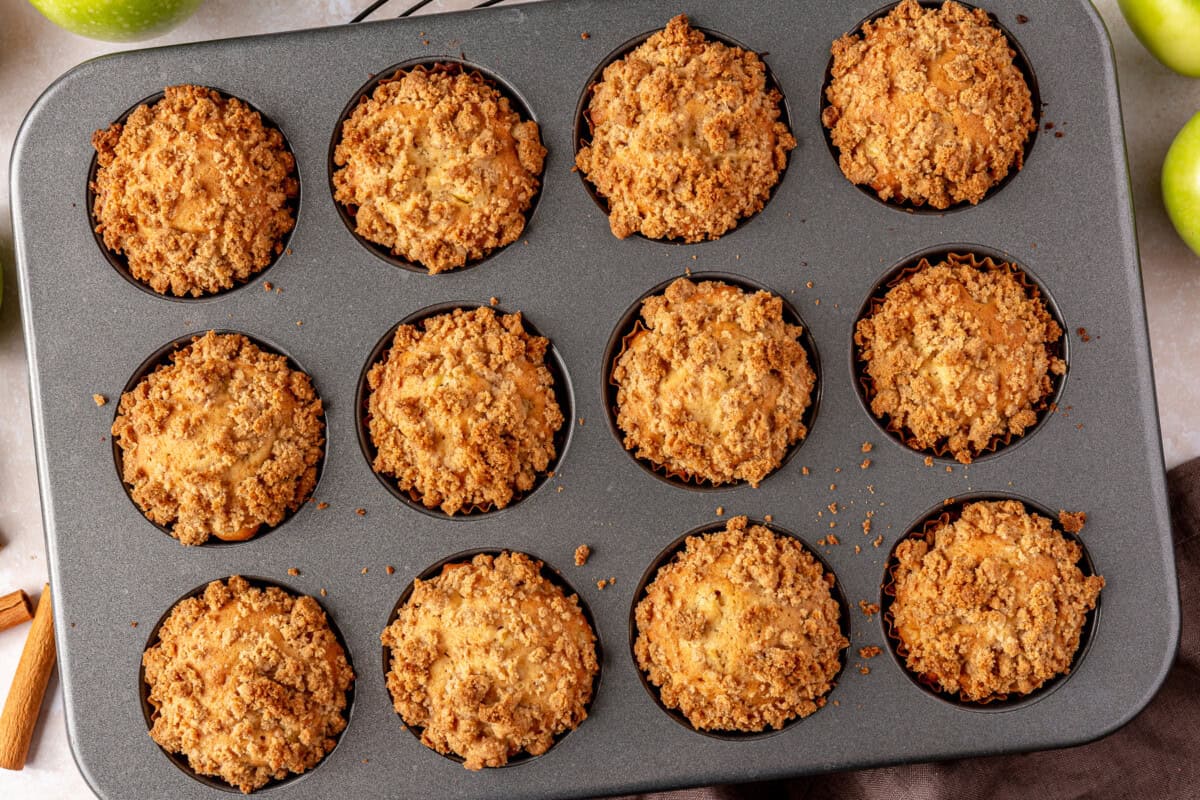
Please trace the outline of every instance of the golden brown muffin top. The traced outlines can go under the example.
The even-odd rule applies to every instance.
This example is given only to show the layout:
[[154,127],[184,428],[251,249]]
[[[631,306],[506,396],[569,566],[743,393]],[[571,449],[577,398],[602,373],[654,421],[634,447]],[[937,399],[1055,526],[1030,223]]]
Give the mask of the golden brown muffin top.
[[285,357],[263,351],[242,335],[209,332],[171,355],[171,363],[160,366],[122,396],[111,432],[122,451],[123,481],[130,486],[131,496],[151,521],[171,528],[172,535],[185,545],[202,544],[212,536],[228,541],[242,541],[255,535],[262,525],[274,526],[306,500],[314,489],[323,445],[323,407],[307,374],[290,368]]
[[294,160],[278,130],[265,127],[259,114],[236,98],[226,98],[211,88],[186,85],[167,87],[158,103],[138,106],[126,119],[92,135],[99,167],[93,184],[95,225],[109,251],[125,255],[130,273],[158,293],[197,297],[233,287],[265,268],[282,249],[282,238],[295,226],[290,201],[298,194]]
[[907,650],[906,663],[913,672],[933,679],[941,689],[968,701],[980,702],[1032,692],[1051,678],[1068,672],[1078,646],[1086,614],[1093,609],[1105,581],[1101,576],[1084,576],[1076,564],[1081,556],[1080,547],[1053,528],[1051,520],[1027,511],[1021,502],[1009,501],[967,503],[958,520],[941,525],[921,538],[904,539],[896,548],[895,600],[891,608],[896,633]]
[[565,421],[553,391],[553,378],[544,361],[550,340],[525,333],[520,313],[499,316],[489,307],[468,310],[458,309],[426,319],[422,326],[399,325],[387,356],[369,370],[369,432],[376,451],[374,470],[397,478],[399,487],[429,508],[439,508],[447,514],[507,506],[517,494],[529,491],[557,454],[553,438]]
[[731,518],[722,532],[688,537],[685,550],[658,572],[635,611],[638,634],[634,649],[638,665],[659,689],[665,706],[679,709],[697,729],[752,732],[781,727],[791,718],[808,716],[824,705],[840,667],[840,652],[849,645],[841,630],[839,605],[830,592],[834,580],[798,541],[740,517]]
[[396,255],[427,268],[431,274],[458,268],[516,240],[524,230],[525,216],[538,189],[545,153],[536,122],[522,121],[508,100],[477,74],[416,67],[382,83],[344,121],[341,139],[335,150],[335,201],[351,207],[358,235],[390,249]]
[[548,751],[557,735],[576,728],[586,717],[598,664],[593,631],[573,595],[569,597],[541,574],[542,563],[519,552],[496,555],[478,554],[469,562],[447,564],[438,576],[426,581],[416,580],[411,597],[380,638],[391,653],[387,684],[396,708],[406,725],[422,728],[420,741],[437,752],[461,755],[468,770],[502,766],[522,750],[536,756]]
[[687,16],[681,14],[627,55],[607,66],[593,91],[588,110],[592,130],[591,141],[577,152],[576,165],[608,203],[612,233],[621,239],[637,232],[654,239],[680,239],[690,242],[717,238],[736,226],[741,219],[761,211],[797,142],[780,119],[781,93],[766,86],[766,67],[757,54],[706,39],[703,32],[690,28]]
[[1051,375],[1063,375],[1067,364],[1049,349],[1063,333],[1038,296],[1033,296],[1012,265],[954,255],[934,265],[922,260],[917,272],[901,279],[872,313],[858,322],[855,338],[871,382],[870,407],[877,417],[889,416],[891,428],[901,431],[912,447],[950,452],[959,461],[966,464],[1001,437],[1020,436],[1037,421],[1037,413],[1053,390]]
[[890,14],[832,43],[833,65],[823,120],[840,152],[839,165],[849,181],[871,187],[881,199],[943,209],[963,201],[975,204],[1013,169],[1021,170],[1026,140],[1036,128],[1029,86],[1013,62],[1014,54],[1002,32],[992,24],[986,12],[948,1],[938,9],[923,9],[916,0],[903,0]]
[[142,659],[150,703],[155,711],[150,736],[167,751],[184,754],[195,773],[218,777],[248,794],[270,782],[313,769],[336,744],[334,737],[347,726],[343,713],[354,674],[319,604],[311,596],[293,596],[277,587],[255,588],[236,575],[226,581],[212,581],[201,595],[179,601],[161,627],[158,641],[144,652]]
[[810,403],[816,377],[798,340],[803,328],[783,322],[783,299],[764,291],[750,293],[715,280],[697,284],[680,277],[661,294],[646,299],[641,307],[642,322],[627,339],[611,375],[617,385],[618,425],[625,434],[625,447],[672,473],[722,484],[744,479],[755,486],[781,464],[788,448],[808,434],[802,419]]

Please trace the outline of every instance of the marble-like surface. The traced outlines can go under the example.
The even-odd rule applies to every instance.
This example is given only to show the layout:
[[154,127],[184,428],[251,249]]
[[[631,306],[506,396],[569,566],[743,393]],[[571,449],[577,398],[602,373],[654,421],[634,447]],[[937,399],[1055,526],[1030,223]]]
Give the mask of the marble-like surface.
[[[1118,62],[1150,324],[1165,456],[1169,467],[1200,454],[1200,326],[1192,323],[1200,309],[1200,258],[1190,253],[1174,233],[1164,212],[1158,187],[1160,163],[1176,131],[1200,108],[1200,81],[1179,77],[1157,63],[1138,43],[1120,17],[1116,0],[1095,0],[1110,29]],[[0,594],[19,587],[36,594],[47,575],[33,452],[26,368],[15,285],[8,189],[8,154],[23,115],[46,85],[77,62],[128,47],[81,39],[54,27],[22,0],[3,0],[0,13],[0,258],[6,290],[0,308]],[[149,46],[341,23],[369,4],[369,0],[209,0],[194,17],[169,34],[136,46]],[[25,771],[17,773],[0,771],[0,798],[82,798],[91,795],[73,762],[65,736],[61,697],[54,679]],[[0,632],[0,691],[5,691],[19,656],[27,627]],[[470,0],[436,0],[423,11],[434,12],[471,6]],[[1029,16],[1035,16],[1037,3],[1030,2]],[[403,0],[393,0],[391,8],[407,5]]]

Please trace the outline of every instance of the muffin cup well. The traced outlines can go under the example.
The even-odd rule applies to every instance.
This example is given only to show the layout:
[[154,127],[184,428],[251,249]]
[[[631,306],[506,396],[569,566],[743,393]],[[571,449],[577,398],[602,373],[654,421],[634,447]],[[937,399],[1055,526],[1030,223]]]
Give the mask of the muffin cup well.
[[1068,671],[1049,679],[1039,688],[1027,694],[1012,696],[1000,694],[982,701],[963,700],[958,693],[947,692],[938,686],[936,676],[914,673],[905,662],[908,652],[896,629],[892,607],[895,599],[895,571],[900,566],[895,552],[901,542],[911,539],[927,540],[929,535],[960,518],[964,506],[973,502],[1013,500],[1022,503],[1026,510],[1051,520],[1054,530],[1079,546],[1081,555],[1077,565],[1085,578],[1096,574],[1089,551],[1080,537],[1063,529],[1056,514],[1040,504],[1016,494],[999,492],[977,492],[950,498],[928,510],[909,526],[907,533],[898,539],[889,552],[881,585],[880,604],[880,622],[893,659],[908,678],[925,693],[939,700],[967,710],[996,712],[1013,710],[1027,706],[1047,696],[1068,680],[1086,656],[1100,615],[1103,592],[1097,598],[1095,607],[1086,614],[1080,634],[1080,640]]
[[360,372],[356,393],[356,419],[358,439],[362,453],[373,474],[392,495],[413,509],[436,518],[454,520],[475,519],[509,510],[535,493],[559,468],[570,444],[575,409],[573,391],[565,365],[550,337],[544,337],[522,312],[522,327],[529,336],[547,338],[550,342],[544,362],[553,379],[553,393],[565,420],[553,438],[555,456],[528,491],[517,493],[505,507],[497,509],[491,503],[475,504],[452,515],[436,507],[426,507],[416,489],[406,491],[399,488],[395,478],[373,470],[377,451],[370,434],[369,396],[371,392],[367,375],[375,365],[384,361],[392,346],[397,329],[404,324],[423,328],[425,320],[460,309],[467,311],[485,307],[491,308],[500,316],[511,314],[500,306],[464,301],[444,303],[426,307],[409,315],[391,327],[375,345]]
[[[1027,138],[1024,146],[1023,165],[1027,166],[1040,129],[1043,105],[1036,75],[1022,46],[996,15],[984,9],[993,25],[1001,32],[1013,54],[1013,64],[1023,76],[1030,91],[1034,128]],[[941,210],[909,201],[882,200],[868,185],[850,184],[856,189],[876,202],[893,209],[911,214],[942,215],[968,209],[983,203],[1001,191],[1021,172],[1014,165],[1004,177],[989,189],[979,204],[961,201]],[[834,60],[831,54],[825,70],[820,96],[817,121],[838,173],[845,182],[840,166],[840,149],[833,143],[832,132],[823,122],[823,114],[829,103],[827,91],[831,83]],[[897,0],[884,6],[858,22],[849,32],[861,37],[864,24],[876,21],[888,15],[901,3]],[[944,0],[917,0],[924,9],[937,9],[943,5]],[[978,7],[961,0],[953,0],[970,11]]]
[[723,491],[749,485],[746,479],[717,485],[705,478],[686,473],[635,455],[624,445],[624,432],[618,424],[618,385],[612,376],[617,364],[635,333],[646,329],[640,319],[642,305],[646,299],[661,294],[680,277],[686,277],[694,283],[718,281],[750,293],[765,291],[782,300],[784,323],[801,326],[803,330],[799,340],[815,377],[809,404],[804,413],[802,421],[807,431],[806,436],[789,446],[780,464],[765,477],[764,481],[782,471],[811,435],[819,409],[822,387],[822,373],[818,350],[810,328],[786,297],[766,286],[736,274],[719,272],[694,272],[684,276],[676,276],[658,284],[639,297],[623,314],[609,338],[602,363],[601,381],[604,388],[604,404],[609,430],[623,450],[641,467],[656,478],[676,486],[697,491]]
[[[277,131],[282,138],[284,148],[293,158],[293,175],[297,188],[295,196],[288,199],[286,206],[291,213],[294,223],[292,229],[283,235],[277,244],[276,252],[269,264],[255,272],[244,281],[231,287],[197,297],[160,293],[134,276],[130,270],[127,255],[109,250],[97,228],[98,223],[95,217],[95,204],[96,194],[94,187],[99,168],[98,154],[93,150],[87,177],[84,205],[88,224],[98,248],[110,265],[129,283],[153,297],[181,303],[192,303],[212,301],[252,284],[263,278],[288,250],[288,246],[299,222],[301,195],[303,189],[299,171],[299,162],[286,135],[280,127],[259,108],[246,100],[216,87],[206,86],[216,92],[225,100],[236,99],[258,114],[265,128]],[[166,93],[159,91],[139,101],[122,113],[112,122],[124,124],[130,115],[142,105],[152,106],[164,98]]]
[[[575,590],[559,570],[540,557],[526,550],[486,548],[477,548],[456,553],[439,560],[414,577],[402,593],[390,612],[383,630],[389,629],[411,597],[415,588],[415,580],[428,581],[437,577],[446,565],[468,562],[477,555],[484,554],[496,557],[506,552],[511,553],[519,552],[542,564],[539,573],[562,591],[567,598],[575,595],[579,607],[595,638],[594,645],[598,669],[593,677],[591,697],[585,705],[588,719],[599,692],[604,668],[604,657],[599,628],[583,595]],[[558,744],[579,726],[556,734],[552,747],[546,752],[536,756],[523,750],[509,757],[508,761],[500,767],[488,767],[494,769],[517,766],[550,755]],[[413,735],[422,748],[461,765],[466,759],[454,753],[441,753],[425,745],[422,741],[424,727],[409,725],[397,711],[402,727]],[[383,679],[388,701],[392,702],[391,692],[386,689],[387,677],[391,669],[391,650],[385,644],[382,648]],[[587,723],[586,717],[579,725]]]
[[[346,703],[342,714],[347,724],[335,737],[335,745],[316,765],[302,773],[292,774],[285,778],[272,780],[252,793],[257,794],[273,788],[298,781],[323,766],[336,749],[353,719],[355,689],[359,676],[355,669],[355,677],[346,692]],[[218,777],[199,774],[191,766],[186,756],[181,753],[170,752],[155,743],[159,749],[175,767],[194,780],[213,789],[240,795],[241,791]],[[198,586],[179,597],[162,614],[151,631],[143,649],[143,653],[159,643],[160,630],[179,603],[187,599],[203,595],[211,580]],[[141,711],[148,731],[152,728],[158,713],[149,700],[150,689],[145,679],[145,668],[139,657],[138,688]],[[328,626],[342,649],[349,667],[354,670],[353,660],[347,642],[330,613],[318,597],[307,595],[317,602],[325,615]],[[295,597],[306,595],[281,582],[266,578],[242,575],[250,586],[260,589],[274,586]],[[228,581],[230,575],[216,580]]]
[[[588,78],[577,102],[574,118],[572,164],[581,148],[590,144],[595,129],[590,116],[590,104],[596,87],[603,77],[604,70],[611,64],[630,54],[649,38],[664,29],[658,28],[637,35],[620,45],[601,61]],[[774,90],[778,92],[781,98],[778,104],[780,119],[794,136],[796,132],[787,97],[766,60],[768,53],[755,51],[736,40],[712,29],[692,25],[692,29],[703,33],[707,39],[757,54],[765,67],[765,88],[767,92]],[[791,162],[793,150],[788,150],[786,162],[760,211],[740,219],[735,227],[722,234],[720,238],[731,235],[764,211],[786,178],[787,169]],[[610,208],[607,200],[581,170],[573,169],[578,175],[586,192],[607,219],[610,214]],[[639,232],[633,233],[634,237],[666,244],[701,244],[702,242],[687,243],[681,238],[666,238],[652,239]]]
[[972,452],[972,464],[989,459],[1018,446],[1036,434],[1056,409],[1070,372],[1069,343],[1068,329],[1056,303],[1044,286],[1022,265],[1000,251],[973,244],[952,244],[920,251],[905,258],[877,281],[861,307],[851,331],[850,364],[856,393],[865,412],[889,438],[910,450],[950,464],[959,464],[948,449],[948,436],[931,448],[923,448],[917,443],[911,430],[894,422],[888,414],[882,419],[876,416],[871,407],[875,392],[874,382],[867,371],[867,362],[862,357],[862,348],[854,341],[858,321],[875,314],[882,306],[888,292],[902,281],[923,270],[944,261],[954,264],[967,264],[981,270],[1004,268],[1011,272],[1024,287],[1029,298],[1040,300],[1048,313],[1063,332],[1056,342],[1045,343],[1050,356],[1060,359],[1068,366],[1062,376],[1048,371],[1052,387],[1050,392],[1034,409],[1038,420],[1021,434],[996,434],[979,452]]
[[[654,703],[672,720],[691,731],[711,738],[729,741],[752,741],[774,736],[811,717],[794,716],[777,729],[766,729],[758,732],[697,729],[679,709],[669,707],[662,701],[660,688],[651,683],[647,674],[638,664],[634,646],[639,634],[635,611],[661,569],[678,558],[685,550],[689,537],[715,534],[725,530],[728,521],[718,520],[695,528],[681,535],[664,548],[643,573],[634,593],[628,616],[628,644],[631,661],[638,675],[641,684]],[[833,577],[830,591],[839,608],[839,627],[847,642],[851,641],[851,614],[845,595],[833,569],[825,558],[798,535],[789,530],[770,522],[749,518],[747,524],[763,526],[775,534],[795,540],[811,555],[822,568],[826,578]],[[838,651],[839,667],[831,682],[832,688],[815,714],[823,708],[845,669],[848,647]]]
[[[329,446],[329,432],[327,416],[322,403],[321,423],[323,443],[321,447],[321,455],[316,465],[317,475],[312,492],[298,503],[295,509],[286,512],[280,522],[272,526],[262,525],[257,533],[245,540],[228,541],[212,536],[202,544],[192,547],[229,547],[251,543],[280,528],[293,518],[318,491]],[[206,330],[189,333],[173,339],[156,350],[140,364],[126,383],[121,392],[122,397],[159,368],[170,364],[172,355],[186,347],[210,331]],[[173,539],[172,526],[152,522],[133,498],[131,486],[124,481],[123,450],[116,436],[111,436],[111,429],[120,413],[120,399],[114,405],[113,416],[109,426],[111,444],[116,476],[130,501],[140,514],[147,522]],[[283,356],[291,370],[301,372],[308,376],[313,383],[314,392],[320,401],[322,395],[317,389],[313,373],[303,367],[288,353],[278,346],[242,331],[227,329],[213,329],[214,334],[223,335],[232,334],[244,336],[263,352]]]
[[[423,275],[431,275],[426,267],[396,254],[388,247],[365,238],[357,232],[355,219],[357,207],[345,205],[333,199],[336,191],[333,181],[334,175],[340,169],[335,162],[335,152],[342,139],[344,125],[358,106],[368,101],[379,86],[400,79],[402,73],[417,70],[455,75],[464,73],[480,78],[485,85],[493,89],[509,101],[511,109],[523,121],[537,122],[541,141],[541,125],[528,104],[514,86],[485,68],[461,58],[443,56],[410,59],[391,66],[374,75],[356,91],[339,116],[334,127],[327,154],[327,182],[332,202],[346,228],[357,242],[380,259],[394,266]],[[494,249],[480,258],[468,261],[462,266],[446,270],[437,274],[456,274],[489,261],[529,234],[543,191],[548,172],[543,165],[542,173],[537,176],[538,187],[524,214],[525,223],[521,236],[513,242]]]

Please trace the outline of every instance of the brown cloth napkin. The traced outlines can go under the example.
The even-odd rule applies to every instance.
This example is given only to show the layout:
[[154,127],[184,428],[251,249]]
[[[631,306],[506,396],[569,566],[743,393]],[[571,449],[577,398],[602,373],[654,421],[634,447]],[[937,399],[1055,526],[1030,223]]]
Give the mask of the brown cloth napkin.
[[1180,589],[1182,628],[1178,657],[1160,692],[1134,720],[1107,738],[1079,747],[1023,754],[845,772],[788,781],[714,787],[626,797],[621,800],[805,800],[918,798],[922,800],[1000,800],[1096,798],[1115,800],[1122,798],[1184,800],[1200,799],[1200,459],[1195,459],[1167,473]]

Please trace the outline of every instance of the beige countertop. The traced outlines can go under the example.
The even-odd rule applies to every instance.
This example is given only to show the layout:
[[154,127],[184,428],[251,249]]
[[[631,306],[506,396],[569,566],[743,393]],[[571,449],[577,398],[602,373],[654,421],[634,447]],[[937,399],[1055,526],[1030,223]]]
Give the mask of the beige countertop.
[[[1160,163],[1175,133],[1200,107],[1200,81],[1178,77],[1157,63],[1137,42],[1121,18],[1115,0],[1095,0],[1110,29],[1117,57],[1151,333],[1165,456],[1168,468],[1200,454],[1200,326],[1194,322],[1200,312],[1200,261],[1176,237],[1164,213],[1158,187]],[[25,357],[16,285],[8,191],[8,155],[23,115],[48,83],[75,64],[98,55],[131,47],[90,41],[55,28],[22,0],[0,0],[0,261],[4,275],[5,294],[0,317],[0,594],[19,587],[36,594],[47,576],[34,461]],[[209,0],[196,15],[170,34],[135,46],[149,46],[342,23],[369,4],[367,0]],[[86,798],[90,792],[74,765],[66,739],[61,696],[54,678],[25,771],[17,773],[0,771],[0,798]],[[0,691],[6,691],[24,642],[27,626],[0,632]],[[435,0],[425,11],[443,11],[473,5],[467,0]],[[1030,1],[1028,16],[1035,16],[1038,2]],[[393,0],[392,9],[408,5],[402,0]]]

